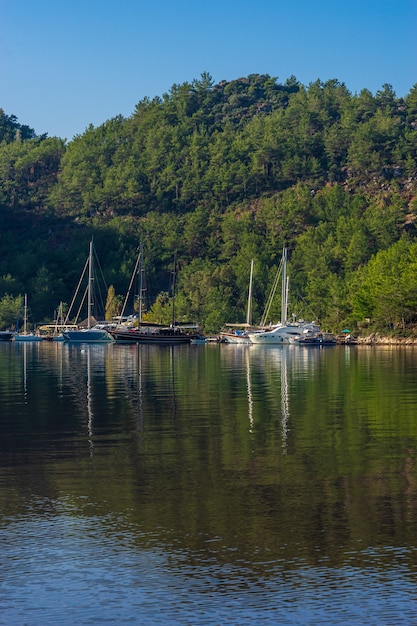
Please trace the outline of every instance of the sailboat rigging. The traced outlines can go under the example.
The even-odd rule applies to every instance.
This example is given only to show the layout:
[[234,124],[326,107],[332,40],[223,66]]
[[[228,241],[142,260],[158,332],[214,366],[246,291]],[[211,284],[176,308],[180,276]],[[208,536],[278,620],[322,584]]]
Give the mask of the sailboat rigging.
[[[145,322],[142,320],[143,296],[143,288],[142,284],[143,276],[142,266],[143,260],[143,252],[141,247],[132,278],[131,285],[135,274],[139,272],[139,302],[138,321],[133,325],[127,326],[122,324],[116,328],[108,328],[108,333],[115,339],[117,343],[144,343],[174,345],[192,343],[190,342],[199,336],[196,332],[199,328],[194,325],[179,325],[175,319],[175,294],[176,262],[174,259],[174,265],[172,287],[172,321],[170,325],[165,325],[152,322]],[[131,288],[130,284],[128,292]],[[127,301],[127,295],[125,301]]]
[[265,324],[279,281],[281,275],[281,322],[264,330],[249,332],[248,334],[251,343],[259,345],[282,344],[294,343],[297,338],[302,336],[308,330],[318,332],[319,328],[316,324],[301,322],[291,323],[287,321],[288,311],[289,289],[289,280],[287,274],[287,250],[284,246],[280,265],[267,305],[266,311],[262,320],[261,325]]
[[254,259],[251,260],[250,273],[247,307],[246,318],[246,322],[243,324],[236,323],[226,324],[227,330],[222,331],[220,334],[220,340],[226,343],[241,344],[247,344],[251,342],[248,335],[248,331],[252,326],[251,322],[252,320],[252,297],[253,281]]
[[28,331],[28,298],[26,293],[24,299],[24,304],[23,327],[23,333],[16,333],[14,336],[14,340],[19,342],[20,341],[42,341],[42,336],[38,335],[33,332]]
[[82,304],[87,296],[87,317],[86,328],[80,328],[76,330],[63,330],[62,333],[65,341],[74,342],[107,342],[112,340],[112,338],[103,327],[99,326],[93,316],[93,308],[94,304],[93,297],[93,283],[94,279],[93,266],[93,242],[91,241],[89,247],[89,254],[75,294],[66,318],[67,323],[73,306],[87,269],[88,269],[88,279],[86,291],[82,300],[77,316],[79,315]]
[[[143,279],[143,248],[142,243],[139,248],[139,252],[136,261],[131,277],[127,292],[125,297],[120,315],[115,318],[117,320],[118,318],[121,322],[126,319],[125,316],[126,309],[130,298],[135,279],[139,276],[139,282],[138,295],[133,297],[138,297],[138,306],[139,308],[138,313],[139,327],[141,324],[142,319],[143,297],[143,287],[142,283]],[[134,317],[130,315],[127,319],[131,319]]]

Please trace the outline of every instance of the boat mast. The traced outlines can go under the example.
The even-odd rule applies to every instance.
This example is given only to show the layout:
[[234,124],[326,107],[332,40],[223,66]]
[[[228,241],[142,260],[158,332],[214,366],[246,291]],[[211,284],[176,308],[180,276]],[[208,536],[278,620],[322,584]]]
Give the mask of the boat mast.
[[63,303],[61,300],[59,306],[57,313],[55,328],[55,333],[58,334],[58,325],[61,324],[61,326],[62,326],[64,322],[63,315]]
[[142,318],[143,296],[143,266],[142,268],[143,260],[143,247],[141,243],[140,250],[140,254],[139,277],[139,300],[138,323],[140,329],[142,325]]
[[88,301],[88,309],[87,313],[88,317],[88,329],[92,328],[91,327],[91,318],[93,306],[92,298],[93,292],[93,287],[92,283],[93,279],[93,273],[92,269],[93,261],[93,243],[94,242],[90,241],[89,254],[89,258],[88,281],[88,296],[87,294]]
[[285,248],[283,249],[282,266],[282,286],[281,309],[281,322],[283,326],[287,324],[287,309],[288,301],[287,303],[288,289],[287,278],[286,274],[287,256],[287,249]]
[[27,334],[27,294],[25,294],[24,299],[24,326],[23,330],[24,334]]
[[262,326],[266,325],[270,310],[275,297],[281,275],[284,262],[284,254],[283,252],[278,270],[275,277],[265,308],[260,324]]
[[289,278],[287,275],[286,280],[286,289],[285,308],[285,322],[287,325],[288,321],[288,313],[289,293]]
[[175,301],[176,281],[176,255],[175,253],[174,258],[173,274],[172,283],[172,328],[175,328]]
[[252,258],[251,263],[250,277],[249,286],[248,298],[247,311],[247,315],[246,322],[247,326],[251,326],[251,314],[252,292],[252,288],[253,274],[254,262]]
[[[141,267],[141,263],[143,254],[143,247],[140,243],[139,252],[136,261],[135,266],[133,271],[128,289],[120,315],[122,321],[128,301],[132,288],[135,279],[138,273],[141,269],[138,270],[138,267]],[[140,325],[141,320],[139,320]]]

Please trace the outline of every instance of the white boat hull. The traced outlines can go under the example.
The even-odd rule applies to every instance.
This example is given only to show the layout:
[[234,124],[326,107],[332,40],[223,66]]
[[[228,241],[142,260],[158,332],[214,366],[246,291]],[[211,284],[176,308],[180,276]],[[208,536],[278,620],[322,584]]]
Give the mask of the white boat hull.
[[249,337],[245,334],[225,333],[221,333],[220,336],[221,341],[225,343],[236,344],[250,344],[251,342]]
[[298,338],[302,337],[305,331],[305,326],[288,324],[278,326],[268,331],[249,333],[249,336],[251,343],[261,345],[293,344]]

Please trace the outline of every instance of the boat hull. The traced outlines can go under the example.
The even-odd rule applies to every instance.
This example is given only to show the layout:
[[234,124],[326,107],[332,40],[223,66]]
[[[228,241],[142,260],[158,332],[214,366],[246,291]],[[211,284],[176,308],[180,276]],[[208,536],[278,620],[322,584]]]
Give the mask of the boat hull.
[[42,336],[36,335],[25,334],[19,335],[18,334],[14,336],[14,341],[19,342],[39,342],[43,340]]
[[107,343],[112,341],[112,337],[107,331],[100,329],[89,329],[85,330],[66,331],[62,333],[64,341],[74,343]]
[[300,337],[297,341],[293,342],[301,346],[333,346],[337,345],[336,337],[330,333],[319,333],[315,336],[310,336]]
[[317,338],[317,339],[311,338],[313,339],[306,339],[302,338],[294,343],[298,344],[296,345],[303,346],[336,346],[337,342],[333,341],[329,341],[323,340]]
[[194,339],[198,338],[198,335],[193,335],[180,332],[177,332],[158,330],[158,332],[154,332],[135,330],[123,331],[109,330],[109,333],[117,343],[133,343],[156,344],[176,345],[179,344],[189,344]]
[[238,344],[249,344],[251,343],[250,339],[247,335],[243,334],[231,333],[221,333],[220,335],[220,339],[223,343]]
[[293,343],[296,338],[302,336],[303,329],[297,326],[288,326],[290,325],[272,329],[271,331],[249,333],[249,336],[251,343],[259,345],[271,345],[288,344]]
[[14,335],[14,333],[12,332],[4,331],[0,331],[0,341],[10,341],[13,339]]

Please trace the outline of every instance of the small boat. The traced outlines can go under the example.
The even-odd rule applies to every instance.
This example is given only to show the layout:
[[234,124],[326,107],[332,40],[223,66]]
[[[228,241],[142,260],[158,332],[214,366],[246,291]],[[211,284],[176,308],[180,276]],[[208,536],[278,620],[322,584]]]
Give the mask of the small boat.
[[28,333],[15,334],[14,339],[14,341],[19,342],[39,342],[44,340],[41,336],[36,334],[32,332],[28,332]]
[[55,323],[53,324],[47,324],[41,325],[38,329],[41,337],[43,341],[64,341],[63,331],[79,330],[79,326],[76,324],[63,324]]
[[51,324],[43,324],[38,327],[38,331],[43,341],[65,341],[62,332],[65,331],[69,331],[78,330],[79,328],[78,324],[65,324],[63,312],[63,305],[62,301],[61,301],[56,314],[56,320]]
[[332,333],[320,332],[308,332],[305,334],[300,336],[295,339],[294,344],[302,346],[327,346],[336,345],[337,343],[336,337]]
[[337,343],[345,345],[357,345],[358,343],[358,339],[352,335],[350,334],[347,334],[343,335],[338,335],[336,338]]
[[[220,340],[222,343],[239,344],[250,344],[251,342],[246,329],[245,325],[239,326],[232,330],[225,330],[220,333]],[[229,327],[232,325],[226,325]]]
[[28,303],[27,294],[25,294],[24,301],[24,322],[23,329],[22,333],[16,333],[14,336],[14,340],[18,342],[37,341],[42,341],[42,337],[38,334],[28,331],[27,327],[28,317]]
[[14,337],[15,333],[12,331],[0,331],[0,341],[11,341]]
[[208,338],[203,335],[197,335],[192,339],[191,340],[190,344],[204,344],[208,343]]

